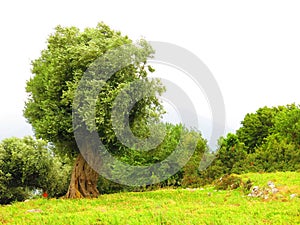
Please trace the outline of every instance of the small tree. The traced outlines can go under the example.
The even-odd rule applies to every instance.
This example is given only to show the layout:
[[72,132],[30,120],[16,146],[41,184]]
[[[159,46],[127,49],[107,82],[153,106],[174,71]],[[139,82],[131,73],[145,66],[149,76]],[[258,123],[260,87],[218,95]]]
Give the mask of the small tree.
[[277,115],[274,121],[274,124],[273,133],[278,133],[283,137],[287,138],[288,141],[293,143],[297,146],[300,146],[300,106],[298,105],[293,104],[282,107],[282,109]]
[[294,104],[278,107],[281,109],[274,118],[274,124],[272,128],[272,134],[265,138],[263,144],[257,148],[255,153],[253,156],[256,163],[256,167],[260,170],[267,171],[269,172],[278,170],[281,171],[294,171],[300,169],[300,153],[299,149],[300,145],[300,108]]
[[262,107],[264,108],[260,108],[254,113],[248,113],[245,117],[243,121],[241,122],[242,126],[242,127],[238,129],[236,133],[238,137],[239,141],[244,143],[248,151],[248,153],[252,153],[255,152],[255,148],[261,145],[266,137],[272,133],[272,129],[274,125],[274,119],[276,115],[280,109],[275,107],[271,108],[267,107]]
[[295,171],[300,169],[300,155],[299,146],[292,142],[287,139],[289,138],[284,137],[277,133],[267,137],[263,145],[261,145],[251,157],[254,158],[255,166],[256,171],[264,171],[268,172],[281,171]]
[[221,137],[218,142],[219,148],[218,152],[216,154],[216,158],[208,168],[206,171],[201,172],[202,177],[208,180],[208,182],[212,181],[217,178],[223,175],[227,174],[236,173],[242,173],[245,167],[244,163],[247,157],[247,153],[244,143],[240,142],[236,134],[229,133],[225,138]]

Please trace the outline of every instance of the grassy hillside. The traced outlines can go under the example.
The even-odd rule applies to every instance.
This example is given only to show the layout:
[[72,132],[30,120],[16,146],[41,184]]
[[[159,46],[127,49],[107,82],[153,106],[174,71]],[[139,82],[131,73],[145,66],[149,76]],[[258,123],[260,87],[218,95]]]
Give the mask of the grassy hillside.
[[[0,223],[3,224],[114,224],[300,224],[300,173],[285,172],[287,173],[255,174],[248,174],[241,176],[245,180],[249,178],[254,182],[254,185],[263,186],[270,180],[274,182],[280,191],[276,195],[269,199],[253,198],[247,196],[239,189],[227,191],[216,191],[211,187],[206,187],[203,189],[189,189],[163,190],[140,193],[123,193],[107,195],[102,195],[97,199],[91,200],[87,199],[75,200],[53,199],[40,199],[28,201],[0,207]],[[290,194],[297,194],[297,197],[291,199]]]

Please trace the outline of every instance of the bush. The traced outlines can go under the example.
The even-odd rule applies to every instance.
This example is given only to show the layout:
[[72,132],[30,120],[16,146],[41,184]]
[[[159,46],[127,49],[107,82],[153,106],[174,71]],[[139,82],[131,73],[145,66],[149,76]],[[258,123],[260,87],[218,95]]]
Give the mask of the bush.
[[231,190],[239,188],[241,188],[245,194],[246,193],[249,192],[252,186],[252,183],[250,179],[249,179],[245,182],[239,177],[233,174],[231,175],[225,175],[222,177],[214,181],[214,185],[217,190]]
[[[99,178],[98,187],[100,193],[110,193],[124,191],[138,191],[151,190],[163,187],[179,187],[177,186],[192,187],[199,186],[202,180],[200,179],[198,168],[203,155],[208,149],[205,141],[199,132],[189,130],[181,125],[166,124],[166,135],[162,143],[154,149],[149,151],[137,151],[133,149],[125,149],[125,154],[119,157],[120,160],[130,165],[141,166],[153,165],[166,159],[175,149],[182,153],[178,159],[165,163],[164,167],[160,167],[161,171],[150,171],[153,185],[145,185],[150,182],[145,179],[143,174],[136,175],[133,167],[131,172],[127,168],[127,173],[132,172],[133,175],[131,179],[138,184],[145,184],[141,186],[130,187],[113,182],[101,177]],[[182,167],[178,172],[174,174],[173,167],[176,168],[184,163],[182,161],[187,159],[187,153],[186,149],[190,149],[195,150],[187,164]],[[121,164],[120,166],[115,166],[111,176],[115,179],[123,177],[124,169]],[[156,183],[160,180],[159,176],[162,174],[167,178],[166,180]],[[146,177],[150,177],[148,173]]]
[[248,156],[248,158],[252,158],[252,160],[255,164],[252,170],[255,172],[256,171],[272,172],[279,171],[295,171],[300,169],[300,154],[299,147],[295,143],[291,142],[286,138],[282,137],[278,134],[274,134],[266,138],[264,143],[258,148],[254,154]]
[[24,200],[30,196],[34,190],[45,190],[50,196],[58,196],[67,191],[68,178],[70,177],[70,168],[67,164],[63,165],[59,158],[55,157],[51,148],[45,141],[40,140],[36,140],[31,137],[24,137],[23,139],[15,138],[10,138],[3,140],[0,144],[0,204],[6,204],[15,201],[20,201]]
[[224,176],[220,178],[214,182],[214,185],[217,190],[226,190],[230,189],[231,190],[239,188],[242,184],[243,183],[241,178],[234,175],[224,175]]

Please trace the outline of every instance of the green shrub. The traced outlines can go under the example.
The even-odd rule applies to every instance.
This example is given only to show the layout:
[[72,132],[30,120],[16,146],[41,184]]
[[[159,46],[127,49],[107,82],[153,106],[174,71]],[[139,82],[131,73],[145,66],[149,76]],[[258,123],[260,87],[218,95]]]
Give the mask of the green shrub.
[[67,186],[70,175],[70,168],[67,164],[63,165],[59,158],[55,157],[51,148],[45,141],[40,140],[36,140],[31,137],[25,137],[23,138],[10,138],[3,140],[0,144],[0,204],[6,204],[15,201],[22,201],[30,196],[34,190],[42,190],[47,192],[51,198],[51,196],[60,196],[67,191]]
[[214,187],[218,190],[231,190],[236,189],[242,186],[243,182],[241,178],[234,175],[225,175],[215,181],[214,183]]

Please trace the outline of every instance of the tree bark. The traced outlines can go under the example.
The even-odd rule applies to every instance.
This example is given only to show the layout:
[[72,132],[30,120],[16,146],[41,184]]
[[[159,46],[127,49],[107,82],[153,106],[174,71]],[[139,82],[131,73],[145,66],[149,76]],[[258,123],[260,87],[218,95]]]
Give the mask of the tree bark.
[[75,164],[72,172],[71,179],[67,194],[66,193],[66,198],[92,198],[97,197],[99,196],[99,192],[97,189],[97,183],[99,176],[99,175],[86,161],[83,156],[79,153],[79,154],[75,162]]

